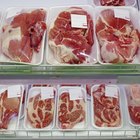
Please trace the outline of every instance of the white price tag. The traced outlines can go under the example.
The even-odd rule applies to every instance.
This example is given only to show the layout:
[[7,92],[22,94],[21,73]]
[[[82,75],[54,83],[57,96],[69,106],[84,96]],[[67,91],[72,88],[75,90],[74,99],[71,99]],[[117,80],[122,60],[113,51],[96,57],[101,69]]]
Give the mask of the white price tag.
[[42,100],[52,98],[54,98],[54,88],[52,87],[41,87],[41,98]]
[[71,88],[70,90],[69,88],[70,100],[76,100],[83,99],[83,96],[81,88]]
[[87,16],[85,15],[71,14],[71,26],[75,28],[85,28],[86,30],[87,26]]
[[21,86],[19,85],[12,85],[14,86],[9,86],[8,89],[8,98],[10,98],[21,97],[21,96],[22,92],[21,94],[22,89],[21,91]]
[[128,10],[116,9],[114,9],[114,13],[116,18],[119,18],[124,19],[130,21],[130,14]]
[[109,85],[105,87],[105,96],[109,97],[118,98],[118,90],[116,86],[113,86]]

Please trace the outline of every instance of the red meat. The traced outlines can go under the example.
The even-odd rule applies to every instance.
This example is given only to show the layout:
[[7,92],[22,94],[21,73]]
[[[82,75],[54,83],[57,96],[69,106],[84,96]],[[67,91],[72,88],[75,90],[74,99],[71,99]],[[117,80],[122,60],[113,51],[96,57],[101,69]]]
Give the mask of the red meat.
[[60,123],[60,127],[63,129],[72,129],[76,124],[84,121],[85,119],[85,103],[83,99],[81,100],[70,100],[69,93],[65,92],[64,93],[63,92],[59,98],[59,102],[58,117]]
[[128,106],[130,116],[133,122],[137,124],[140,124],[140,106]]
[[100,53],[102,61],[106,63],[126,63],[131,62],[133,61],[139,47],[140,47],[139,43],[140,44],[139,34],[137,30],[135,29],[134,28],[131,22],[127,20],[115,17],[114,12],[113,10],[108,9],[102,11],[97,21],[96,28],[97,37],[99,42],[100,48]]
[[43,128],[49,126],[52,121],[53,121],[54,107],[54,99],[48,99],[42,100],[41,98],[41,94],[39,94],[29,99],[29,102],[27,108],[27,118],[31,125],[35,128]]
[[17,97],[13,98],[8,98],[8,95],[7,90],[1,94],[0,97],[0,129],[7,129],[8,127],[8,125],[10,121],[13,117],[18,116],[20,103],[21,99],[22,98]]
[[[93,22],[91,17],[86,11],[81,8],[75,7],[73,7],[69,9],[60,13],[50,29],[49,34],[49,45],[53,52],[55,57],[56,58],[58,62],[63,63],[77,64],[82,63],[86,61],[86,55],[83,54],[89,54],[91,53],[91,49],[94,42],[93,39]],[[71,27],[71,14],[87,15],[87,29],[85,29],[75,28]]]
[[132,120],[132,122],[139,125],[140,123],[140,85],[131,85],[130,87],[129,85],[130,93],[128,96],[128,108],[131,120]]
[[101,5],[104,6],[125,6],[125,1],[123,0],[100,0]]
[[28,13],[22,13],[14,17],[10,25],[6,25],[3,29],[2,48],[3,53],[12,60],[16,61],[25,62],[31,62],[34,49],[37,52],[39,52],[40,48],[40,44],[42,40],[42,38],[46,29],[46,25],[43,21],[45,20],[46,12],[42,9],[38,9]]
[[93,91],[92,96],[93,94],[94,107],[93,109],[94,113],[94,117],[93,115],[95,122],[95,124],[99,127],[116,127],[120,126],[121,122],[121,117],[120,113],[119,100],[117,98],[109,97],[105,96],[105,85],[100,85],[97,90]]

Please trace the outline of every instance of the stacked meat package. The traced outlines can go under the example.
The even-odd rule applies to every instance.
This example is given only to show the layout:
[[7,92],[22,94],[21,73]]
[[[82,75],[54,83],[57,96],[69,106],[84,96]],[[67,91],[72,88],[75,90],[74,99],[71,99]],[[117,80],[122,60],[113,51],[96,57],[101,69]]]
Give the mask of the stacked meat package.
[[22,114],[21,109],[22,103],[24,102],[23,100],[23,96],[24,90],[25,90],[23,85],[2,85],[1,87],[0,85],[1,90],[0,91],[0,130],[4,130],[5,129],[9,130],[13,130],[17,129],[19,123],[20,115]]
[[[66,84],[61,83],[60,85],[51,83],[47,84],[36,84],[36,83],[32,85],[7,85],[1,86],[0,107],[1,112],[0,114],[1,118],[0,123],[0,130],[16,130],[21,129],[36,131],[46,131],[50,130],[69,131],[83,131],[90,128],[91,125],[93,130],[116,130],[124,128],[124,120],[127,120],[129,125],[134,126],[140,126],[140,102],[139,104],[140,97],[139,93],[140,85],[125,85],[99,84],[93,84],[87,88],[87,84]],[[127,116],[125,116],[123,110],[126,112]],[[125,118],[126,117],[128,118],[128,120]]]
[[128,110],[130,118],[130,123],[135,126],[139,126],[140,124],[140,85],[131,85],[126,87],[127,95],[126,93],[127,101]]
[[136,17],[140,15],[139,14],[137,8],[127,6],[133,6],[137,3],[132,0],[131,2],[128,0],[103,0],[99,1],[100,5],[93,1],[96,6],[85,5],[69,6],[62,6],[46,8],[10,8],[6,10],[2,17],[1,43],[0,58],[0,62],[5,63],[9,63],[37,65],[46,64],[44,65],[67,66],[93,66],[97,63],[104,64],[138,64],[140,63],[140,32],[140,24]]

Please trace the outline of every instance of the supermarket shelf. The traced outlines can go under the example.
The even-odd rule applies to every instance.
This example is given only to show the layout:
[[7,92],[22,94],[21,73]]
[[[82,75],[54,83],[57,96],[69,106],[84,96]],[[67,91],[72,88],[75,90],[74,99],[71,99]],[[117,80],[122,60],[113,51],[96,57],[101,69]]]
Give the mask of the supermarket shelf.
[[[122,128],[114,130],[100,130],[92,127],[91,124],[91,120],[89,117],[88,122],[88,128],[85,130],[78,131],[74,131],[66,132],[58,130],[56,127],[54,129],[50,130],[35,131],[31,130],[25,130],[23,126],[23,117],[20,121],[18,130],[0,131],[0,139],[46,139],[139,139],[140,137],[140,128],[132,126],[129,124],[128,113],[126,107],[126,103],[123,86],[119,85],[121,93],[121,102],[123,102],[123,116],[123,124],[124,124]],[[69,79],[65,79],[61,78],[62,79],[35,79],[37,80],[31,79],[27,79],[21,80],[23,79],[18,80],[14,79],[9,80],[3,79],[0,82],[0,84],[7,84],[5,83],[12,84],[36,84],[41,83],[41,84],[45,83],[45,84],[49,83],[50,84],[58,84],[67,82],[68,83],[77,83],[84,84],[88,82],[88,83],[92,83],[92,81],[96,82],[96,84],[99,83],[110,83],[115,84],[115,79],[81,79],[73,80],[73,78]],[[87,108],[89,109],[91,104],[90,105],[90,100],[88,100],[88,106]],[[90,111],[88,110],[89,113],[88,116],[91,116]]]
[[129,64],[123,65],[103,65],[97,64],[93,66],[48,66],[44,65],[38,66],[20,65],[1,65],[0,68],[0,75],[11,74],[17,74],[26,75],[24,74],[32,75],[36,74],[53,75],[78,75],[76,74],[80,75],[89,74],[87,75],[94,74],[129,74],[140,74],[140,65],[127,65]]
[[3,132],[0,133],[1,135],[0,139],[8,139],[10,136],[10,139],[42,139],[138,139],[138,130],[134,129],[135,130],[126,130],[108,131],[104,131],[100,130],[100,131],[93,130],[89,130],[77,132],[61,132],[57,130],[40,132],[36,131],[10,131],[5,133]]

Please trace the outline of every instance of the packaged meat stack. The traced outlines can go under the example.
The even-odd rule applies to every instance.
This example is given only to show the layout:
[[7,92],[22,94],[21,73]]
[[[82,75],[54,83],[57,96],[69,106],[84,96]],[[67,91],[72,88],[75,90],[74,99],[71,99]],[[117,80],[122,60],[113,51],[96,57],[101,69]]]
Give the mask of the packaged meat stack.
[[56,97],[56,89],[53,87],[33,87],[29,90],[27,104],[26,108],[26,112],[24,120],[24,126],[26,130],[49,130],[53,128],[54,126],[55,119]]
[[57,114],[57,118],[56,123],[57,127],[61,130],[69,131],[78,130],[84,130],[86,128],[87,122],[87,108],[86,103],[87,105],[86,97],[86,93],[85,89],[81,87],[69,86],[62,86],[64,87],[60,87],[58,91],[58,99]]
[[130,118],[130,123],[134,126],[140,126],[140,85],[129,85],[131,86],[127,86],[127,93],[126,91],[127,98],[127,102],[128,110]]
[[98,43],[98,61],[102,64],[120,64],[124,63],[133,64],[139,64],[140,62],[140,40],[139,27],[139,23],[137,19],[138,15],[138,10],[132,7],[122,7],[124,8],[116,7],[112,8],[104,7],[99,7],[97,8],[96,9],[96,32]]
[[65,7],[54,7],[50,9],[47,22],[48,24],[48,41],[46,53],[46,59],[49,64],[58,65],[89,65],[97,63],[96,58],[96,49],[94,45],[94,27],[93,13],[94,9],[90,6],[86,5],[85,6],[75,7],[77,6]]
[[136,4],[136,0],[92,0],[94,5],[97,6],[135,6]]
[[95,128],[100,129],[117,129],[122,127],[123,123],[121,108],[120,100],[119,91],[118,87],[114,85],[108,85],[103,84],[99,85],[94,85],[91,90],[92,95],[91,100],[91,112],[92,124]]
[[7,10],[3,21],[2,26],[1,48],[0,62],[20,63],[21,64],[29,64],[38,65],[42,63],[43,59],[44,43],[46,27],[46,22],[45,24],[46,16],[46,10],[41,8],[36,9],[30,8],[23,8],[25,9],[17,8],[12,8]]
[[22,103],[22,98],[24,90],[24,86],[22,85],[14,85],[8,86],[10,85],[6,85],[4,86],[0,86],[0,116],[0,130],[5,130],[3,129],[10,130],[16,130],[19,124],[20,115]]

